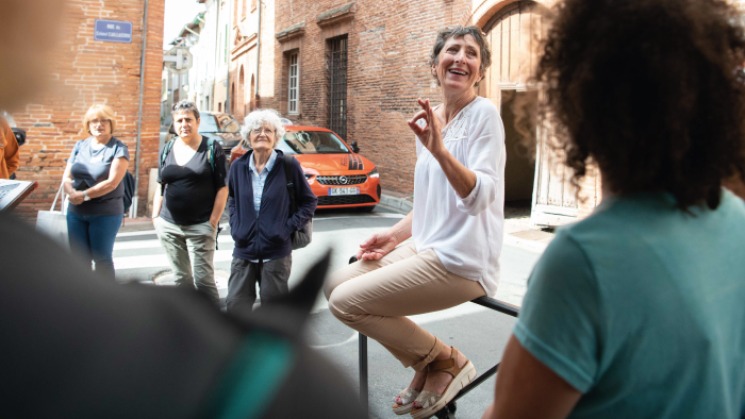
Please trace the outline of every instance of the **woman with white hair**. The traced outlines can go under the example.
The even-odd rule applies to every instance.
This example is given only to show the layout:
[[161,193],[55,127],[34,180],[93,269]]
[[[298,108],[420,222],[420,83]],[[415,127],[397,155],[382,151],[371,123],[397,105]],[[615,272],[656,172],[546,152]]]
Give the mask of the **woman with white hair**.
[[[306,180],[299,162],[293,158],[287,157],[279,150],[275,150],[278,141],[286,133],[279,115],[275,110],[261,109],[252,112],[246,116],[242,130],[243,144],[250,151],[231,164],[229,176],[228,194],[231,234],[235,242],[226,301],[228,312],[251,311],[256,298],[256,283],[260,284],[260,297],[263,305],[287,293],[292,261],[291,255],[292,249],[291,239],[292,233],[300,229],[311,219],[316,208],[317,200]],[[294,184],[296,211],[292,212],[292,201],[288,186],[289,182]]]

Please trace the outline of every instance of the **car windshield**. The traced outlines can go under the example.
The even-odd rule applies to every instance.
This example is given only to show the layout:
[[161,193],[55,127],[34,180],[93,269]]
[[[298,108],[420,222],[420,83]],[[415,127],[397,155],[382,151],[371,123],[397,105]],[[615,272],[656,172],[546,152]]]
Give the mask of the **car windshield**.
[[199,132],[202,133],[240,133],[240,125],[237,120],[230,115],[226,114],[220,114],[216,115],[212,114],[203,114],[200,121]]
[[292,150],[292,154],[329,154],[348,153],[350,152],[346,144],[335,135],[329,132],[313,131],[292,131],[285,134],[278,147],[285,152],[287,147]]

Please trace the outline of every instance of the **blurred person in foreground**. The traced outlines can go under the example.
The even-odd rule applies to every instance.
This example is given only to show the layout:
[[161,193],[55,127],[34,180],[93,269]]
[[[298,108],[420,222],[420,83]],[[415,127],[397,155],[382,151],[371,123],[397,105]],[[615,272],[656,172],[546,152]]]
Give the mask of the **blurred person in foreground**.
[[15,136],[10,125],[6,119],[0,116],[0,179],[11,179],[15,173],[19,166],[20,158],[19,146]]
[[[317,199],[311,190],[299,162],[276,148],[285,131],[278,112],[270,109],[259,109],[246,116],[241,132],[245,148],[249,151],[231,164],[229,180],[229,206],[231,234],[235,242],[226,302],[228,312],[251,311],[256,299],[256,285],[259,284],[262,306],[289,292],[288,281],[292,266],[292,234],[301,228],[311,219],[316,208]],[[292,212],[288,184],[292,182],[296,211]]]
[[[0,212],[0,334],[3,338],[0,355],[4,361],[0,383],[0,403],[3,417],[56,418],[269,418],[298,417],[363,418],[356,394],[338,370],[299,338],[299,331],[313,303],[324,274],[322,262],[298,285],[303,295],[291,294],[288,299],[306,296],[304,304],[297,301],[273,307],[274,313],[257,314],[245,320],[226,317],[216,306],[192,289],[133,284],[125,286],[98,280],[90,270],[51,239],[36,232],[33,227],[11,214]],[[0,8],[3,18],[0,37],[0,109],[17,110],[43,85],[54,45],[56,30],[66,17],[61,0],[4,0]],[[44,31],[28,31],[35,24]]]
[[491,61],[491,54],[484,35],[479,28],[458,26],[438,32],[430,57],[430,71],[441,88],[443,103],[432,107],[428,99],[418,99],[420,109],[408,123],[416,138],[417,159],[414,174],[414,208],[404,219],[385,232],[374,234],[361,244],[356,256],[360,260],[332,274],[325,287],[330,311],[345,324],[380,342],[406,367],[414,369],[414,377],[408,386],[393,398],[392,410],[399,415],[410,413],[415,418],[428,418],[448,404],[463,387],[475,378],[476,370],[466,356],[425,330],[406,316],[446,309],[485,295],[494,295],[497,287],[504,218],[505,135],[499,112],[491,101],[477,95],[477,87]]
[[76,254],[82,253],[84,259],[101,275],[110,279],[116,278],[113,257],[115,239],[123,220],[124,206],[123,202],[124,186],[122,182],[129,164],[129,153],[127,145],[113,136],[116,124],[114,112],[109,105],[97,104],[90,107],[83,118],[83,128],[90,136],[76,142],[68,159],[63,178],[64,191],[68,197],[67,224],[69,241]]
[[152,219],[159,239],[168,257],[176,284],[194,287],[209,297],[217,304],[219,299],[214,272],[214,261],[219,223],[228,198],[226,159],[221,146],[217,141],[199,134],[200,114],[194,102],[183,100],[174,105],[172,111],[173,121],[177,136],[163,148],[158,174],[158,182],[161,187],[156,189],[153,202]]
[[495,402],[483,418],[745,418],[745,204],[721,185],[733,175],[745,179],[745,81],[741,76],[745,45],[741,16],[727,2],[715,0],[566,0],[559,5],[538,65],[537,80],[546,91],[540,116],[556,128],[559,149],[564,151],[576,185],[594,164],[602,175],[603,201],[586,219],[560,229],[534,268],[516,326],[506,348],[496,381]]

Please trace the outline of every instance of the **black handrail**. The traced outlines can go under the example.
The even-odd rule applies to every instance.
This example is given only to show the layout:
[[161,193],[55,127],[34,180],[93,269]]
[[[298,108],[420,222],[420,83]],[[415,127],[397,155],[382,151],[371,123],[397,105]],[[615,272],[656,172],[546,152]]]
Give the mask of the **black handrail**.
[[[368,414],[369,407],[368,390],[368,367],[367,344],[367,336],[361,333],[358,334],[359,346],[359,373],[360,399],[363,404],[366,414]],[[483,296],[470,301],[471,302],[513,317],[517,317],[519,313],[519,307],[490,297]],[[449,404],[451,404],[474,388],[481,384],[497,372],[500,363],[498,363],[477,377],[457,394]],[[351,264],[356,258],[350,259]],[[442,409],[449,409],[447,406]]]

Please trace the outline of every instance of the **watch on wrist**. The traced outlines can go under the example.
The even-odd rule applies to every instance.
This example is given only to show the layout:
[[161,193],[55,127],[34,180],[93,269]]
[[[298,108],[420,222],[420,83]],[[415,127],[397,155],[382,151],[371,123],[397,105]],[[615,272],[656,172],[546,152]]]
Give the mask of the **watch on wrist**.
[[91,199],[87,192],[88,191],[83,191],[83,200],[85,201],[89,201]]

